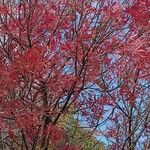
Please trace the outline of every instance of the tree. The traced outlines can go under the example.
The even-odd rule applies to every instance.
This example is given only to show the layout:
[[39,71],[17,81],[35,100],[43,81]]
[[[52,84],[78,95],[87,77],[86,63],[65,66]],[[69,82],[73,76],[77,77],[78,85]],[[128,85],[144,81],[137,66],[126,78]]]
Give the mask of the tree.
[[[125,149],[134,150],[144,133],[144,140],[148,139],[149,123],[149,60],[149,25],[150,21],[149,10],[150,5],[148,0],[123,1],[119,2],[106,0],[47,0],[2,0],[0,3],[0,97],[0,131],[1,149],[22,149],[31,150],[38,149],[46,150],[50,148],[59,150],[81,149],[72,143],[66,142],[61,143],[61,139],[65,139],[67,134],[64,128],[59,127],[59,123],[61,117],[70,114],[76,118],[77,117],[81,125],[94,131],[98,128],[101,132],[101,126],[108,121],[114,123],[112,135],[114,145],[110,146],[120,149],[119,144]],[[128,134],[118,134],[120,140],[118,144],[116,133],[123,133],[124,127]],[[142,117],[144,122],[139,121]],[[118,124],[122,125],[118,129]],[[116,115],[118,120],[114,119]],[[136,134],[140,136],[135,138]],[[61,146],[57,147],[60,142]],[[135,116],[136,120],[132,120]],[[108,138],[111,134],[107,134]]]
[[65,128],[66,138],[61,140],[63,140],[63,142],[68,142],[72,145],[76,145],[81,148],[87,150],[104,150],[105,146],[104,143],[101,142],[96,139],[96,132],[98,132],[99,131],[94,131],[94,132],[89,129],[84,128],[77,119],[72,116],[62,116],[62,118],[60,118],[59,123],[58,123],[61,128],[62,126],[64,130]]

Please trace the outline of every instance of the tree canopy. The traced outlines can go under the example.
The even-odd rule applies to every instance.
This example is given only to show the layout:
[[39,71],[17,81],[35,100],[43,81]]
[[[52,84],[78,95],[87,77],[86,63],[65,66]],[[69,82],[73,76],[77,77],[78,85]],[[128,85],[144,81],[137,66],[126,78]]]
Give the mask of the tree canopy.
[[[97,134],[106,138],[109,150],[142,150],[148,146],[150,137],[150,63],[150,0],[42,0],[1,0],[0,3],[0,133],[1,149],[20,150],[37,150],[35,149],[47,150],[51,148],[55,150],[88,150],[94,142],[94,136],[88,138],[88,134]],[[70,120],[65,120],[66,116],[71,116],[72,120],[71,123],[73,127],[69,126]],[[80,140],[80,134],[86,136],[83,140],[83,144]],[[90,147],[84,147],[87,142]],[[64,118],[65,124],[60,123]],[[87,130],[80,130],[81,127]],[[76,126],[73,124],[81,124]]]

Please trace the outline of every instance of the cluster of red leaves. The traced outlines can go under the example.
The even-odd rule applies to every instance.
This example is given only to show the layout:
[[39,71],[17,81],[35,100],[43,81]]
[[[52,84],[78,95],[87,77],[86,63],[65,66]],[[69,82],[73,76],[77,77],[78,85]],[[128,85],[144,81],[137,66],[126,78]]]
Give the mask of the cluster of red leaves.
[[125,26],[123,25],[126,24],[127,20],[126,16],[124,12],[123,8],[119,3],[115,2],[113,3],[111,3],[113,4],[109,6],[108,4],[108,6],[104,8],[105,17],[108,17],[111,21],[112,19],[113,25],[113,27],[116,29],[120,29],[121,26]]
[[150,1],[148,0],[139,0],[135,1],[133,5],[129,8],[128,7],[126,11],[133,17],[134,23],[139,25],[145,28],[146,27],[150,24]]

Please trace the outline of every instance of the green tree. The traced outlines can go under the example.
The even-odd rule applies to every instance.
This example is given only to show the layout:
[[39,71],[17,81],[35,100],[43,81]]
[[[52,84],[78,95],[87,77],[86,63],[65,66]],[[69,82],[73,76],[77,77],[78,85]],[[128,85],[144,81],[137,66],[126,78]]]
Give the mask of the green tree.
[[59,123],[59,125],[65,129],[66,133],[67,134],[65,139],[68,144],[72,145],[76,145],[82,149],[85,150],[104,150],[105,148],[104,143],[101,142],[96,139],[96,131],[97,133],[96,129],[94,132],[92,129],[92,131],[88,128],[84,128],[80,123],[78,120],[79,119],[76,119],[72,116],[68,116],[70,115],[62,117]]

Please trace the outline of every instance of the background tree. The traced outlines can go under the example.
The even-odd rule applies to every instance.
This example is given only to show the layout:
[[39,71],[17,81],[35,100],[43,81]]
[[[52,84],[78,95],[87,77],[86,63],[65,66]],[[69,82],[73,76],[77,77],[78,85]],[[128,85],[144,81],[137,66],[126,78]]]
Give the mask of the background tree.
[[76,145],[81,148],[87,150],[104,150],[105,148],[105,144],[96,139],[97,135],[96,132],[99,132],[95,130],[95,131],[85,128],[81,125],[78,118],[74,118],[73,116],[62,116],[59,121],[59,126],[65,129],[66,137],[68,137],[62,140],[66,140],[62,142],[68,142],[72,145]]

